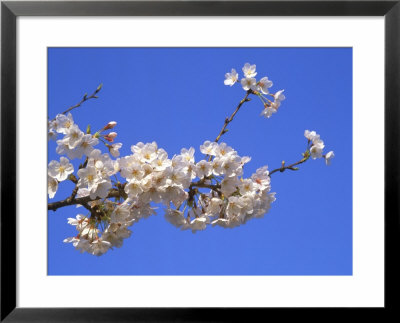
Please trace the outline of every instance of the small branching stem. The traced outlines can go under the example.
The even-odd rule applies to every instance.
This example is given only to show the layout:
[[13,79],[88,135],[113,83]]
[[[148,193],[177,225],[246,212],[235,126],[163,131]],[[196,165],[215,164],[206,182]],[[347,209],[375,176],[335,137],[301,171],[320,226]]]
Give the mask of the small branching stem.
[[[98,97],[96,94],[101,90],[102,86],[102,84],[100,84],[94,92],[89,96],[86,94],[84,94],[84,95],[80,102],[68,108],[68,109],[61,113],[61,114],[65,115],[66,114],[72,110],[79,107],[85,102],[91,99],[97,99]],[[54,118],[50,121],[54,121],[56,119]]]
[[311,156],[307,155],[299,161],[294,163],[287,166],[285,166],[284,162],[283,162],[281,167],[273,170],[269,172],[269,176],[270,176],[276,172],[283,172],[288,169],[291,170],[297,170],[299,169],[294,166],[296,166],[303,163],[307,161],[310,157]]

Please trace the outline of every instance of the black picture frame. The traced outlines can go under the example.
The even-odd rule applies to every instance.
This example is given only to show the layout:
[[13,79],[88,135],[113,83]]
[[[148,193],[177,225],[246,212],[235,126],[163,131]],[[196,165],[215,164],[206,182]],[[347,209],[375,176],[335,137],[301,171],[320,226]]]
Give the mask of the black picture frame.
[[[227,308],[85,308],[16,308],[16,273],[16,246],[17,242],[16,231],[16,87],[16,19],[20,16],[384,16],[385,22],[385,221],[385,307],[372,309],[311,309],[316,312],[316,317],[325,314],[340,317],[353,311],[381,320],[383,315],[395,312],[399,306],[400,268],[398,259],[400,255],[400,222],[399,211],[400,149],[399,145],[400,105],[400,1],[272,1],[264,0],[260,1],[88,1],[59,2],[55,1],[2,1],[1,6],[1,322],[119,322],[136,321],[140,322],[191,321],[255,321],[257,317],[267,319],[270,314],[265,311],[274,311],[280,316],[280,320],[288,313],[292,315],[304,315],[304,309],[288,308],[261,309]],[[241,315],[246,315],[247,319],[240,319]]]

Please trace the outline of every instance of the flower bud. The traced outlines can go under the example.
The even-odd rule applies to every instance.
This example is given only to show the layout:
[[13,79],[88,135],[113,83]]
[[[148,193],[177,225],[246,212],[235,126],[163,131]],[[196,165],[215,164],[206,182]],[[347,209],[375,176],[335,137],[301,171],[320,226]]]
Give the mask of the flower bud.
[[112,132],[106,135],[104,135],[104,137],[107,141],[112,142],[113,142],[114,138],[118,135],[117,134],[116,132]]
[[116,126],[117,122],[113,121],[111,121],[103,128],[103,132],[104,130],[108,130],[114,128]]

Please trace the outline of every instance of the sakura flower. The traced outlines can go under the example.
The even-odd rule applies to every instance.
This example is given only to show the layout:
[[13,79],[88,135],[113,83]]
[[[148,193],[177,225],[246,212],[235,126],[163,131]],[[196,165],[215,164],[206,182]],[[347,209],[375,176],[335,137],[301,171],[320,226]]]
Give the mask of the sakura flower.
[[318,141],[314,141],[313,145],[310,149],[311,157],[314,159],[320,158],[322,157],[322,153],[323,151],[324,145],[323,141],[319,140]]
[[51,129],[48,133],[48,140],[51,141],[49,140],[54,140],[54,142],[57,138],[57,133],[52,130]]
[[91,249],[91,245],[89,241],[85,239],[81,239],[78,237],[71,237],[63,240],[64,243],[72,243],[74,247],[82,253],[86,251],[87,252],[89,252]]
[[94,240],[91,245],[92,247],[91,253],[94,255],[99,256],[107,252],[111,246],[111,243],[100,238],[99,238],[95,240]]
[[141,162],[146,163],[144,162],[150,163],[157,158],[157,150],[158,148],[156,142],[144,144],[140,142],[136,145],[131,147],[132,152],[137,155],[138,158]]
[[188,199],[188,194],[187,192],[183,190],[183,188],[176,186],[170,186],[165,189],[164,196],[164,198],[167,202],[163,204],[168,204],[169,207],[169,202],[171,202],[173,203],[175,207],[179,207],[182,203]]
[[48,181],[48,192],[49,198],[54,198],[55,195],[57,191],[58,187],[58,183],[57,179],[54,178],[48,175],[47,177]]
[[106,146],[110,149],[109,150],[110,154],[114,157],[118,157],[120,154],[119,150],[122,146],[122,143],[116,143],[114,144]]
[[269,173],[267,165],[263,167],[256,170],[256,173],[252,174],[251,179],[258,189],[263,190],[264,190],[269,187],[270,181]]
[[231,177],[226,177],[222,180],[221,185],[221,191],[224,195],[228,196],[230,195],[237,190],[237,188],[240,183],[237,177],[235,176]]
[[168,159],[168,155],[164,149],[159,149],[157,153],[157,159],[153,160],[153,161],[151,164],[156,171],[162,171],[166,169],[167,167],[171,166],[172,163],[170,159]]
[[79,169],[77,173],[79,177],[78,183],[78,187],[82,187],[81,188],[86,186],[91,190],[95,185],[98,180],[97,172],[95,168],[96,167],[90,166],[89,165],[85,168]]
[[[263,115],[268,118],[273,114],[271,113],[276,113],[281,104],[281,101],[285,100],[285,96],[283,94],[284,89],[274,94],[274,102],[271,103],[267,105],[265,105],[265,109],[262,114]],[[269,111],[267,110],[270,109]]]
[[256,65],[251,65],[248,63],[246,63],[242,69],[243,72],[245,77],[248,78],[254,78],[257,74],[256,69]]
[[251,161],[251,157],[247,156],[243,156],[242,158],[241,156],[241,164],[243,165]]
[[239,190],[242,195],[251,194],[255,193],[254,192],[254,188],[253,190],[254,185],[253,181],[250,179],[244,179],[240,184],[239,186]]
[[70,152],[70,155],[74,157],[75,158],[80,158],[84,155],[88,156],[93,150],[93,146],[98,144],[98,139],[89,134],[87,134],[82,137],[81,141],[77,145],[74,150]]
[[113,248],[114,246],[118,248],[122,247],[123,243],[123,239],[129,238],[132,232],[128,229],[127,230],[126,225],[124,225],[112,223],[106,230],[103,234],[102,236],[102,240],[104,241],[108,241],[111,245]]
[[126,184],[124,189],[126,193],[131,198],[136,196],[143,192],[143,189],[140,181],[137,181],[133,179],[129,182]]
[[98,182],[91,188],[90,193],[90,197],[91,199],[95,199],[96,197],[105,198],[107,197],[109,190],[112,186],[111,182],[106,180],[101,180],[103,181]]
[[129,167],[125,167],[121,168],[121,175],[129,180],[135,179],[136,180],[140,180],[144,177],[145,173],[144,169],[142,168],[146,165],[142,165],[138,163],[132,163]]
[[219,145],[215,142],[206,141],[200,146],[200,150],[203,154],[208,155],[215,156],[216,154],[216,149],[218,146]]
[[183,157],[182,155],[174,155],[172,159],[171,160],[171,166],[176,170],[181,170],[186,167],[187,162]]
[[223,159],[219,157],[217,157],[212,160],[212,166],[211,164],[212,170],[212,174],[216,176],[218,176],[222,174],[221,172],[222,162],[223,164]]
[[57,146],[56,150],[57,154],[63,155],[67,155],[70,159],[74,159],[74,156],[71,156],[71,151],[72,153],[73,149],[70,149],[68,143],[62,140],[57,140]]
[[277,112],[277,109],[276,109],[271,106],[265,106],[265,107],[262,111],[260,115],[261,116],[265,117],[266,118],[270,118],[272,115],[273,114]]
[[66,131],[66,134],[64,138],[61,140],[65,143],[69,145],[67,146],[71,149],[75,148],[80,142],[84,134],[78,127],[76,124],[72,124]]
[[227,155],[222,161],[220,173],[225,175],[228,176],[241,176],[243,172],[241,161],[240,157],[236,155]]
[[127,204],[122,204],[115,208],[114,212],[111,215],[111,221],[114,222],[124,222],[130,215],[130,206]]
[[268,88],[269,89],[273,85],[272,81],[269,80],[268,77],[263,77],[257,84],[257,90],[261,91],[264,94],[268,94],[269,92]]
[[99,230],[92,224],[85,226],[81,232],[80,233],[80,237],[83,238],[88,239],[86,240],[92,241],[98,238]]
[[194,163],[194,155],[195,151],[193,147],[190,147],[189,150],[185,148],[182,148],[181,150],[181,154],[186,161],[189,162]]
[[212,167],[211,163],[204,160],[200,160],[196,165],[195,172],[196,172],[196,176],[200,178],[201,180],[201,178],[210,176],[212,173]]
[[254,78],[244,78],[241,80],[241,84],[244,90],[248,91],[249,90],[256,90],[256,79]]
[[142,201],[147,203],[151,201],[155,202],[156,203],[161,203],[163,199],[163,192],[158,191],[155,187],[152,187],[146,191],[141,195],[141,199]]
[[304,135],[308,140],[312,142],[316,142],[320,140],[320,135],[319,135],[314,131],[305,130]]
[[209,220],[206,216],[202,216],[194,219],[190,222],[190,228],[192,231],[192,233],[196,233],[196,231],[203,230],[206,228],[206,225]]
[[80,233],[89,223],[89,219],[83,215],[81,214],[79,214],[75,217],[77,218],[68,218],[68,224],[75,226],[76,226],[76,228]]
[[284,90],[281,90],[277,92],[274,95],[275,102],[276,101],[280,102],[286,99],[285,95],[283,94]]
[[335,157],[333,156],[335,156],[333,151],[328,152],[325,156],[325,160],[327,166],[328,164],[328,167],[331,163],[331,159]]
[[183,214],[183,212],[169,208],[166,211],[165,215],[165,219],[176,227],[178,228],[183,226],[183,225],[187,223],[185,218]]
[[238,74],[235,69],[232,68],[231,73],[226,73],[225,76],[224,84],[232,86],[233,85],[237,82],[238,78]]
[[232,154],[236,154],[235,150],[231,147],[227,145],[227,144],[223,142],[218,145],[215,150],[216,152],[216,156],[227,156]]
[[240,198],[239,198],[235,196],[231,196],[230,198],[229,196],[229,202],[226,209],[226,214],[228,217],[237,216],[241,213],[241,209],[243,208]]
[[67,134],[67,133],[69,129],[74,123],[71,112],[70,114],[69,112],[68,115],[60,114],[57,115],[55,119],[55,121],[52,126],[58,133]]
[[191,176],[181,169],[177,168],[173,168],[173,169],[170,174],[169,172],[169,177],[167,180],[167,184],[170,186],[175,186],[185,188],[189,187],[191,179]]
[[72,164],[70,164],[68,159],[64,157],[60,157],[60,162],[58,162],[54,160],[49,163],[48,170],[48,175],[58,180],[59,181],[63,181],[67,179],[68,175],[73,173],[74,172],[74,168]]

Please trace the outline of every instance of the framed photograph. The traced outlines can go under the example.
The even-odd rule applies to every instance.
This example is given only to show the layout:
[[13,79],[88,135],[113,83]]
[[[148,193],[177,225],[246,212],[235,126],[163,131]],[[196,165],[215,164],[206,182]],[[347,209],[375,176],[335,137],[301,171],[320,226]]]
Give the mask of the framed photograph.
[[335,309],[375,309],[378,315],[397,309],[399,234],[398,182],[399,144],[399,1],[245,1],[212,1],[34,2],[4,1],[2,5],[1,204],[1,320],[12,322],[36,320],[60,322],[83,321],[235,321],[238,312],[262,316],[266,310]]

